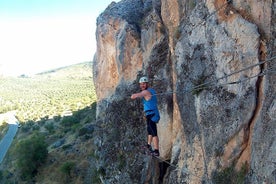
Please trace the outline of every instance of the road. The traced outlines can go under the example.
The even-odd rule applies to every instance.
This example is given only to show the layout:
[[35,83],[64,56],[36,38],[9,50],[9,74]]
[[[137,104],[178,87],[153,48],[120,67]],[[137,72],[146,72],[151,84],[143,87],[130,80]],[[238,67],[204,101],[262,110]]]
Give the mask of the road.
[[0,142],[0,164],[1,164],[11,144],[13,140],[15,135],[16,135],[18,128],[18,120],[15,118],[14,113],[7,113],[7,123],[9,124],[9,128],[6,134]]

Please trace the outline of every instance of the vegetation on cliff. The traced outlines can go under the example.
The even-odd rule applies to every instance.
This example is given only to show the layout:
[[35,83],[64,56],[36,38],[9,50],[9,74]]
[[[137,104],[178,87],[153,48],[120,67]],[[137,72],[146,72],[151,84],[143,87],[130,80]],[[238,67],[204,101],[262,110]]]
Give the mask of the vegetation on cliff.
[[[12,110],[16,110],[21,126],[18,130],[18,133],[7,155],[0,166],[0,182],[7,183],[82,183],[86,180],[93,181],[98,181],[97,169],[91,166],[90,162],[94,159],[94,152],[92,135],[95,129],[94,123],[96,110],[96,98],[92,78],[92,66],[90,62],[70,66],[42,73],[32,77],[6,78],[1,78],[1,83],[4,87],[0,90],[2,106],[1,112],[6,112]],[[5,131],[6,127],[4,123],[1,127],[1,132]]]
[[21,123],[29,120],[32,121],[39,121],[41,118],[57,116],[70,111],[75,111],[83,108],[89,105],[96,100],[96,96],[94,92],[94,88],[92,80],[92,65],[90,61],[86,63],[83,63],[49,71],[30,77],[23,77],[13,78],[15,77],[7,78],[1,78],[0,81],[1,86],[0,93],[0,101],[1,105],[0,109],[0,113],[4,113],[13,110],[17,111],[16,116]]

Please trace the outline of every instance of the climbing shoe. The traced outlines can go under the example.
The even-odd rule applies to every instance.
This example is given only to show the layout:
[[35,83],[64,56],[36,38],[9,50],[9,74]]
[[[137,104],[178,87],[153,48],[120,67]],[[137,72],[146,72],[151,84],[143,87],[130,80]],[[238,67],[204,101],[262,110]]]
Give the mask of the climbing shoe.
[[151,145],[147,144],[146,147],[150,153],[153,151]]
[[153,151],[152,147],[150,146],[152,145],[146,144],[147,145],[141,147],[146,151],[146,152],[151,154]]
[[152,154],[150,155],[158,157],[160,156],[159,150],[156,149],[150,153]]

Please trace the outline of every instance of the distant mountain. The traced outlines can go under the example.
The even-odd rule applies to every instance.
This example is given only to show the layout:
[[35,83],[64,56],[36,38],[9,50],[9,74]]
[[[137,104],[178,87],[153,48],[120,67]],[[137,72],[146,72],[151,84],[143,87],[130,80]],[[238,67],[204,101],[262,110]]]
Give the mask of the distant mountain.
[[85,62],[62,67],[50,70],[36,74],[34,77],[38,77],[56,79],[77,79],[92,78],[92,63],[91,61],[89,62]]

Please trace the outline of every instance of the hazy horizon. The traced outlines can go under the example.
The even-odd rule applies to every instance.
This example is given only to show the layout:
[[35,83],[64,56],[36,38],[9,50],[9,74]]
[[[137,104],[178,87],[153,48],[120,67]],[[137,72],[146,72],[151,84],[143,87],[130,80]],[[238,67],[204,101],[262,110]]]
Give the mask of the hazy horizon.
[[1,0],[0,3],[0,48],[1,52],[0,57],[0,75],[17,76],[24,74],[29,75],[68,65],[80,63],[92,60],[96,51],[96,41],[95,37],[96,25],[96,19],[113,0],[90,1],[92,0],[61,0],[57,1],[53,0],[40,0],[23,2],[20,0]]

